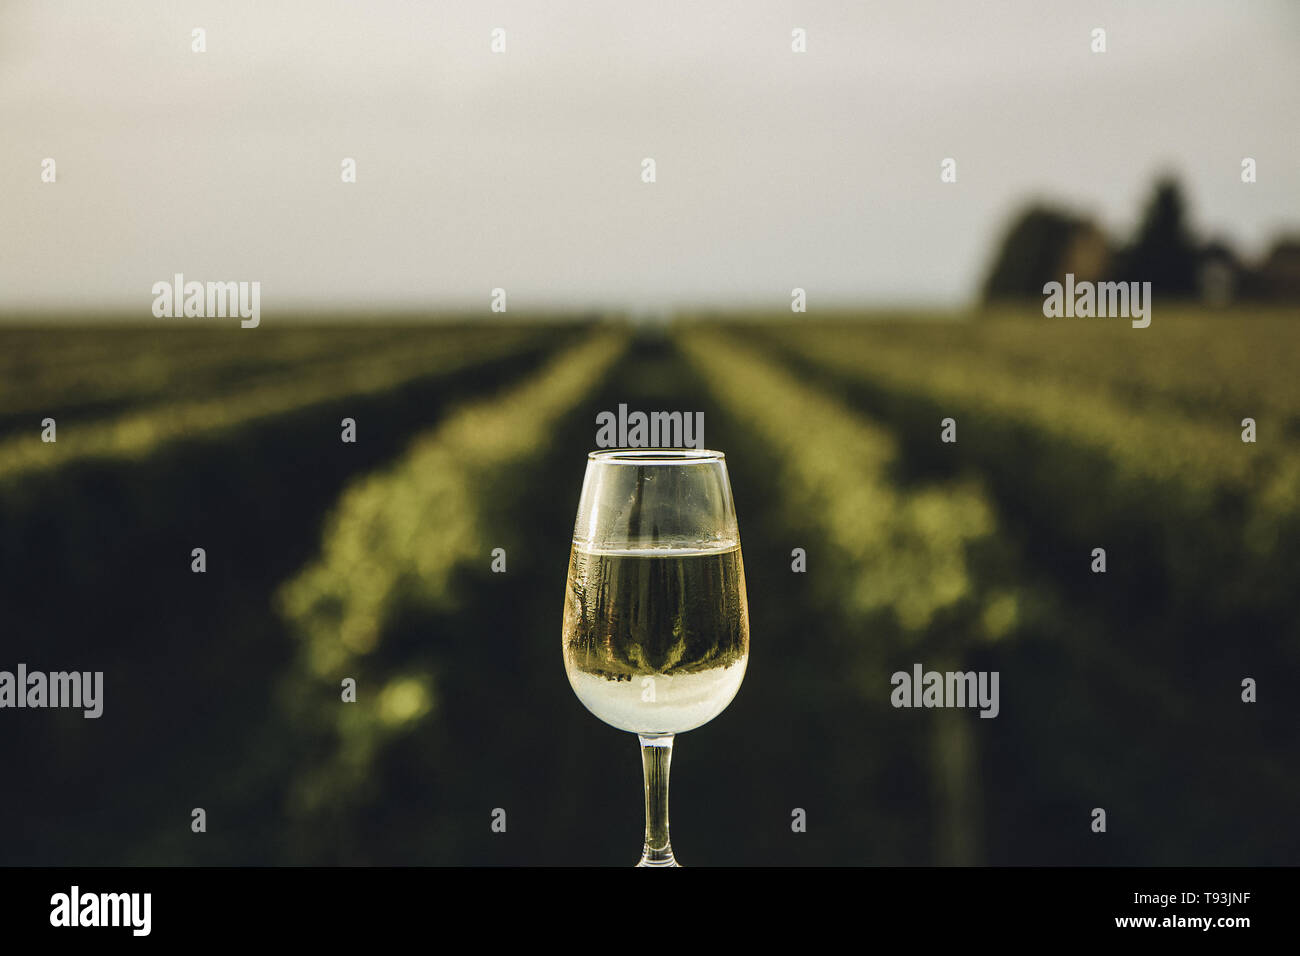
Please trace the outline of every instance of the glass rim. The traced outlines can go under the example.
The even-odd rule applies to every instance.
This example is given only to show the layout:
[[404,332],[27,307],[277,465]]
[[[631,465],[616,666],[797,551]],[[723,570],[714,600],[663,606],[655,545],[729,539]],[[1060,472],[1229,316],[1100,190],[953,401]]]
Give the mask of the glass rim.
[[588,460],[615,464],[634,465],[667,465],[698,464],[725,461],[725,454],[720,451],[705,449],[660,448],[623,448],[619,449],[606,449],[589,452]]

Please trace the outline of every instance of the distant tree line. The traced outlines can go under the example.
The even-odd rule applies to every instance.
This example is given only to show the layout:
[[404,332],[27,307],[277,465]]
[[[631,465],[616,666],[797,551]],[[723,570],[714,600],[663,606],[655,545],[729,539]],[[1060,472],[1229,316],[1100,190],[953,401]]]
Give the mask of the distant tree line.
[[1115,243],[1087,218],[1058,207],[1036,203],[1023,210],[1008,228],[981,291],[986,302],[1042,297],[1045,283],[1062,280],[1066,273],[1073,273],[1077,281],[1151,281],[1153,294],[1165,299],[1180,299],[1220,306],[1242,301],[1269,302],[1300,302],[1300,235],[1282,236],[1258,263],[1245,262],[1223,238],[1201,242],[1189,229],[1182,190],[1173,178],[1159,179],[1134,237],[1128,243]]

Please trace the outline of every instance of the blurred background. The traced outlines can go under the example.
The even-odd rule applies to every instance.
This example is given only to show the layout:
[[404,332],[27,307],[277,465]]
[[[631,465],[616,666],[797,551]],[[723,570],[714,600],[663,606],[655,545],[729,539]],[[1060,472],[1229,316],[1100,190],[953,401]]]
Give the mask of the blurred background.
[[[717,720],[678,739],[672,784],[673,841],[684,864],[1294,864],[1300,859],[1298,717],[1300,506],[1300,168],[1300,12],[1290,3],[1089,3],[1075,8],[806,4],[526,5],[143,3],[124,9],[73,0],[3,5],[0,14],[0,670],[103,670],[105,711],[0,710],[0,864],[629,864],[640,850],[642,797],[636,742],[585,712],[564,676],[558,633],[574,509],[601,410],[704,411],[706,445],[728,453],[749,585],[753,653],[741,694]],[[892,709],[890,674],[924,668],[998,670],[1001,712]],[[1071,273],[1079,280],[1152,282],[1151,327],[1116,318],[1044,318],[1042,287]],[[261,282],[261,320],[155,317],[152,284],[186,280]]]

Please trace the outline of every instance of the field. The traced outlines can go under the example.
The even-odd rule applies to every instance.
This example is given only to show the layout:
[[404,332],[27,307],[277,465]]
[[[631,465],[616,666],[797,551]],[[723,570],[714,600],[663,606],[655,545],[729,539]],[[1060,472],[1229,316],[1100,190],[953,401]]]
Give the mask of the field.
[[[1105,320],[856,316],[812,320],[736,315],[633,328],[619,322],[310,326],[215,332],[120,328],[0,328],[0,669],[103,670],[104,716],[27,709],[4,714],[0,864],[629,864],[641,846],[640,766],[633,738],[598,723],[571,694],[560,662],[559,625],[573,514],[600,410],[704,411],[706,446],[727,452],[742,537],[753,633],[746,685],[722,717],[677,741],[672,788],[673,841],[684,864],[1030,864],[1258,865],[1300,862],[1297,671],[1300,666],[1300,384],[1300,317],[1167,310],[1143,331]],[[1000,712],[891,707],[891,673],[926,669],[998,671]],[[207,833],[191,832],[193,808],[205,808]],[[807,811],[807,833],[791,832],[793,809]],[[339,700],[344,679],[356,680],[356,703]],[[1257,703],[1242,702],[1244,679],[1257,681]],[[193,548],[205,549],[206,572],[192,572]],[[1106,810],[1106,833],[1093,832],[1093,809]],[[41,441],[47,417],[56,420],[57,442]],[[490,828],[496,809],[506,810],[506,833]]]

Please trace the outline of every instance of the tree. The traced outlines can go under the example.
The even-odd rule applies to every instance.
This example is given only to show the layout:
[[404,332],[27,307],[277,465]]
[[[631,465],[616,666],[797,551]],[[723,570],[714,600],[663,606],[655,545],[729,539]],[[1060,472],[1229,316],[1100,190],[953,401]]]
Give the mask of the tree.
[[1083,220],[1062,210],[1042,205],[1034,205],[1027,208],[1015,219],[1004,237],[983,287],[983,298],[987,301],[1041,297],[1044,283],[1062,280],[1060,269],[1067,258],[1072,244],[1086,224]]
[[1185,204],[1180,187],[1173,178],[1165,177],[1157,182],[1154,193],[1146,208],[1135,239],[1121,254],[1119,278],[1124,281],[1152,282],[1152,294],[1167,297],[1192,297],[1198,294],[1199,261],[1196,244],[1186,224]]

